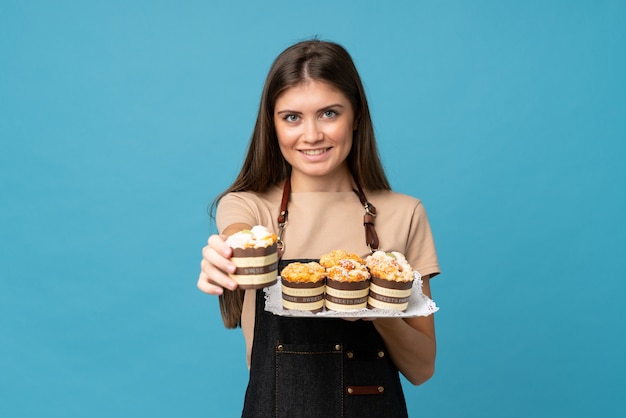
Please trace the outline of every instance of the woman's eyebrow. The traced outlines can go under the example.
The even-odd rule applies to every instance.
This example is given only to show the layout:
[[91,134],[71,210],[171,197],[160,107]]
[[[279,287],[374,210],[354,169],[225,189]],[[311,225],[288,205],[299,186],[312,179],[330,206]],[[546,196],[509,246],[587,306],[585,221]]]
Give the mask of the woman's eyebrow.
[[[339,103],[335,103],[337,104],[332,104],[325,106],[322,107],[315,112],[318,112],[323,111],[332,108],[344,108],[345,106]],[[302,112],[300,111],[285,109],[281,109],[283,110],[277,110],[276,113],[279,114],[287,113],[292,114],[302,114]]]
[[344,105],[343,105],[339,103],[335,103],[337,104],[333,104],[326,106],[325,106],[318,110],[319,111],[320,111],[332,108],[344,108]]
[[285,113],[292,114],[301,114],[301,112],[293,110],[285,109],[284,110],[280,110],[275,113],[279,114],[283,114]]

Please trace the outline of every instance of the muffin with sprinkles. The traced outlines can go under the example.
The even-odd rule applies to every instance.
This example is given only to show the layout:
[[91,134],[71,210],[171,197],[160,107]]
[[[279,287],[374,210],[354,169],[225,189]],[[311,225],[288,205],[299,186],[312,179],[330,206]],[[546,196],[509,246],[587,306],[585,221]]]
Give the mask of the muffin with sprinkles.
[[335,250],[331,252],[323,255],[320,259],[320,263],[326,270],[327,281],[326,282],[326,309],[336,311],[343,311],[358,310],[366,308],[368,299],[370,274],[362,258],[355,254],[341,250]]
[[365,259],[365,263],[371,274],[368,302],[368,308],[373,308],[388,309],[402,311],[406,311],[413,286],[414,272],[412,268],[402,253],[394,251],[389,252],[377,251]]

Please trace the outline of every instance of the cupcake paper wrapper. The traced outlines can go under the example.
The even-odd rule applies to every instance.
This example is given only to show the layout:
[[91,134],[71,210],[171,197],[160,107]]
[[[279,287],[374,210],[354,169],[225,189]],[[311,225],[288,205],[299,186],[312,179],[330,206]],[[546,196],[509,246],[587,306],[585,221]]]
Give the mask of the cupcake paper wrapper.
[[246,249],[234,248],[231,260],[237,267],[235,273],[230,275],[239,285],[240,289],[257,289],[269,286],[275,284],[277,280],[278,270],[278,257],[276,244],[265,248],[248,248]]

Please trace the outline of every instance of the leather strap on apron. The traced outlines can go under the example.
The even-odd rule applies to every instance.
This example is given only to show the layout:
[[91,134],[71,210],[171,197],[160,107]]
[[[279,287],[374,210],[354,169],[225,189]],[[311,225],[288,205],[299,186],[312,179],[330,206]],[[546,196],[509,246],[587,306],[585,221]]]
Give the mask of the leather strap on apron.
[[[366,243],[372,253],[378,249],[379,241],[374,224],[376,216],[376,209],[374,205],[368,201],[359,183],[355,181],[356,187],[353,191],[358,197],[365,210],[363,223],[364,223]],[[278,238],[277,243],[278,249],[282,252],[284,249],[284,242],[282,239],[283,232],[286,225],[288,213],[288,202],[291,191],[291,186],[290,177],[287,177],[284,184],[280,210],[279,215],[277,219],[278,223]]]
[[358,195],[359,199],[365,210],[364,221],[365,232],[366,238],[366,242],[372,253],[377,250],[379,245],[379,241],[375,230],[374,223],[376,215],[376,209],[367,199],[359,183],[356,182],[357,188],[352,190]]

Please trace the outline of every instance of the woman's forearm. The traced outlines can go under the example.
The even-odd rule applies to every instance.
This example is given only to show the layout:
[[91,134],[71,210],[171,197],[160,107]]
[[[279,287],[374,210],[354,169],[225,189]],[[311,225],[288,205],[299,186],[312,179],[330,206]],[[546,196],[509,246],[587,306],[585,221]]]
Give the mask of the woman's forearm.
[[[417,385],[421,384],[428,380],[433,375],[436,355],[436,342],[434,336],[429,336],[408,323],[407,320],[399,318],[380,318],[374,321],[374,325],[385,342],[388,351],[391,358],[400,371],[412,384]],[[432,317],[418,319],[427,319],[432,321]],[[415,318],[408,318],[415,323]]]
[[[379,318],[374,321],[374,325],[385,342],[390,355],[400,372],[414,385],[422,384],[430,378],[434,372],[436,352],[436,345],[434,317],[431,315],[423,317],[399,318]],[[426,296],[431,297],[430,282],[429,278],[424,278],[422,290]]]

